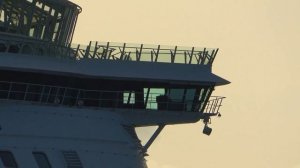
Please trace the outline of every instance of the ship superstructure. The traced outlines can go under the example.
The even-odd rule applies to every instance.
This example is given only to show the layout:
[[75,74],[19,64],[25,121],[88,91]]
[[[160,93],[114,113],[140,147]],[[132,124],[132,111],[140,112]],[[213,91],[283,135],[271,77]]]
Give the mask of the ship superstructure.
[[[91,42],[87,45],[76,45],[71,43],[78,15],[81,11],[80,7],[68,0],[2,0],[0,6],[0,119],[0,166],[13,168],[20,167],[44,168],[53,167],[86,167],[90,168],[103,167],[146,167],[144,158],[147,154],[147,150],[161,131],[166,125],[175,124],[191,123],[203,120],[205,125],[203,133],[209,135],[212,129],[207,126],[211,117],[218,115],[224,97],[215,96],[211,95],[216,86],[228,84],[228,81],[212,73],[212,64],[219,50],[205,48],[121,43],[99,42]],[[134,128],[148,126],[159,126],[145,145],[141,145]]]

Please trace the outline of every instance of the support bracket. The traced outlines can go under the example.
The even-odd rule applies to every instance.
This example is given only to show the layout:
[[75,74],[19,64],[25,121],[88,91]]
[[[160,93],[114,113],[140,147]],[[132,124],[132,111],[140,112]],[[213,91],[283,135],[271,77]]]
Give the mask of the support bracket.
[[165,126],[166,125],[159,125],[158,127],[150,138],[147,142],[143,147],[143,151],[146,152],[147,152],[148,149],[158,136]]

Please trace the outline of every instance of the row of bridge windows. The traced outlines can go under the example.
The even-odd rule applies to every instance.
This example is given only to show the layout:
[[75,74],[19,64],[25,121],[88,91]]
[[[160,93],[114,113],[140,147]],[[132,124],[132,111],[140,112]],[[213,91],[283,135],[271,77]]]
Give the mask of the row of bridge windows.
[[[211,93],[212,88],[208,87],[197,88],[199,89],[194,88],[190,89],[184,88],[144,88],[143,91],[144,97],[143,101],[146,109],[169,110],[173,110],[178,111],[176,110],[191,111],[197,111],[197,110],[201,111],[205,103],[208,99]],[[123,104],[128,104],[133,105],[137,103],[137,100],[135,91],[123,91]]]
[[110,90],[89,90],[73,88],[54,86],[33,84],[27,83],[5,82],[0,82],[0,99],[22,100],[34,102],[58,104],[70,106],[86,106],[95,107],[118,108],[150,109],[155,110],[178,111],[184,111],[193,112],[202,111],[212,91],[212,87],[190,88],[144,88],[132,90],[120,90],[116,91]]
[[0,71],[0,99],[22,100],[26,101],[69,106],[82,106],[93,107],[116,108],[149,109],[154,110],[173,111],[202,112],[214,88],[214,85],[199,85],[171,84],[164,82],[138,81],[129,80],[81,78],[72,76],[64,76],[44,74],[24,72],[4,71]]

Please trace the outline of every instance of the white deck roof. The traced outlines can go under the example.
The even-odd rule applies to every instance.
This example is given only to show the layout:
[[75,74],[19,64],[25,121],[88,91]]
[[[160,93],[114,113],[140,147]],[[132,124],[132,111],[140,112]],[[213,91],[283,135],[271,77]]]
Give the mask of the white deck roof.
[[65,75],[70,75],[91,77],[98,78],[115,78],[119,79],[121,78],[131,80],[138,80],[161,81],[168,82],[191,83],[193,84],[198,83],[214,83],[217,85],[224,85],[230,82],[212,73],[211,72],[211,66],[206,65],[176,64],[163,63],[143,62],[124,61],[102,60],[96,60],[86,59],[78,60],[66,59],[44,56],[26,55],[22,54],[0,53],[0,69],[20,70],[22,71],[39,72],[43,71],[45,73]]

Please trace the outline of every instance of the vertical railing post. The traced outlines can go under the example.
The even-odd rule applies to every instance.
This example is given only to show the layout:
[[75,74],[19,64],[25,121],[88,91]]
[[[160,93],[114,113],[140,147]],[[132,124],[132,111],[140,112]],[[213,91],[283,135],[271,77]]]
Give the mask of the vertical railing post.
[[222,100],[218,97],[216,97],[216,104],[214,108],[214,113],[217,113],[218,108],[220,104],[220,100]]
[[211,102],[211,103],[209,107],[208,113],[211,113],[213,107],[214,101],[214,100],[209,101]]
[[98,46],[98,41],[96,41],[95,46],[94,52],[92,58],[95,58],[96,52],[97,54]]
[[60,100],[58,98],[58,94],[60,90],[60,87],[57,86],[57,88],[56,86],[57,90],[55,94],[54,101],[55,104],[59,104],[60,102],[59,103]]
[[[207,105],[206,103],[206,108],[205,106],[203,112],[208,112],[209,110],[211,100],[208,100]],[[203,102],[203,104],[204,104],[204,103]]]
[[162,46],[158,45],[157,52],[156,52],[153,50],[155,54],[155,61],[153,62],[157,62],[158,56],[159,56],[160,48]]
[[189,51],[184,51],[184,63],[187,64],[187,57],[189,53]]
[[90,53],[91,41],[90,41],[88,46],[87,46],[86,50],[84,54],[84,58],[88,58]]
[[121,53],[120,60],[123,60],[124,58],[125,53],[126,43],[124,43],[123,46]]
[[212,62],[211,62],[213,58],[215,51],[216,50],[212,50],[210,57],[208,61],[208,64],[212,64]]
[[212,101],[211,108],[209,112],[209,113],[213,113],[216,106],[217,100],[214,98]]
[[49,87],[49,90],[48,95],[46,101],[46,103],[49,103],[49,98],[53,87]]
[[[202,59],[199,59],[199,60],[198,64],[202,64],[203,65],[205,63],[207,51],[206,52],[206,48],[205,47],[202,53],[204,53],[202,55]],[[200,63],[200,61],[201,61],[201,62]]]
[[26,84],[26,88],[24,96],[24,100],[23,98],[24,102],[26,99],[29,86],[29,84]]
[[219,48],[217,48],[216,51],[214,50],[215,51],[213,55],[212,53],[212,57],[210,61],[210,64],[212,64],[218,52]]
[[81,90],[79,88],[76,98],[75,105],[78,105],[78,101],[80,94]]
[[9,82],[9,87],[7,99],[9,99],[11,93],[12,87],[12,82]]
[[45,91],[45,85],[43,85],[42,88],[42,90],[40,94],[40,100],[39,100],[41,104],[43,96],[43,95]]
[[192,62],[192,60],[194,53],[194,47],[192,47],[192,49],[190,57],[189,64],[193,63]]
[[141,44],[139,52],[137,48],[136,52],[136,61],[140,61],[143,47],[143,44]]
[[175,61],[175,59],[177,51],[177,46],[175,46],[174,52],[173,54],[172,50],[170,50],[171,56],[171,63],[174,63]]
[[[104,55],[105,58],[103,59],[109,59],[110,55],[109,51],[109,47],[110,43],[108,41],[107,44],[105,52],[105,57]],[[108,56],[108,54],[109,54],[109,55]]]
[[222,105],[223,98],[224,97],[220,98],[220,100],[217,111],[216,112],[218,113],[220,108]]
[[74,55],[75,59],[78,59],[76,58],[80,59],[79,58],[78,52],[79,54],[80,44],[78,44],[76,50],[75,54]]
[[64,88],[64,91],[61,103],[63,106],[65,98],[66,94],[66,92],[67,88]]

